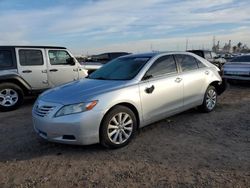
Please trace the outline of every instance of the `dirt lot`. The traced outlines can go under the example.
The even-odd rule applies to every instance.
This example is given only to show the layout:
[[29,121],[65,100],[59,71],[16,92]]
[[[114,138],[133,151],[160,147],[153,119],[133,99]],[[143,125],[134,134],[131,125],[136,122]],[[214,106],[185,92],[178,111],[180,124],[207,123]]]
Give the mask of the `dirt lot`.
[[231,86],[219,99],[219,104],[214,112],[207,114],[200,113],[194,109],[154,124],[142,129],[131,143],[127,147],[116,150],[107,150],[98,145],[88,146],[73,146],[49,143],[38,137],[32,130],[31,111],[33,100],[28,100],[25,106],[15,112],[0,113],[0,187],[119,187],[234,187],[250,187],[250,86],[245,84],[240,86]]

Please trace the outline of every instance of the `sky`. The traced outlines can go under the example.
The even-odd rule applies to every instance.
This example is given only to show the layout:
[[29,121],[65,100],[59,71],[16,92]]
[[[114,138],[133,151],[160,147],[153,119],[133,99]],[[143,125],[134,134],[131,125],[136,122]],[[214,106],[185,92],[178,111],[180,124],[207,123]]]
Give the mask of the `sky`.
[[142,52],[147,52],[152,50],[161,51],[177,50],[180,51],[186,49],[186,41],[188,41],[188,49],[211,48],[213,44],[213,37],[223,45],[231,39],[233,46],[240,41],[250,47],[250,0],[42,0],[38,1],[34,0],[0,0],[0,45],[43,45],[64,46],[68,48],[76,55],[94,54],[113,51]]

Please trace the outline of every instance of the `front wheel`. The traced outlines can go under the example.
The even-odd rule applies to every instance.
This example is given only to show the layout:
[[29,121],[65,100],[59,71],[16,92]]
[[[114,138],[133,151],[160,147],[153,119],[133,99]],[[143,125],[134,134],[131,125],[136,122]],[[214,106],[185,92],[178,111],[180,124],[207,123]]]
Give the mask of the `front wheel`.
[[24,96],[23,92],[21,88],[15,84],[11,83],[3,83],[1,84],[0,85],[0,110],[3,111],[8,111],[13,110],[17,108],[22,104]]
[[204,112],[209,112],[213,111],[217,104],[217,92],[214,86],[209,86],[206,91],[205,95],[204,96],[203,103],[200,107],[200,109]]
[[133,111],[128,108],[124,106],[116,106],[109,112],[105,115],[103,122],[101,126],[100,134],[101,144],[106,147],[111,148],[119,148],[124,146],[128,144],[131,140],[134,135],[137,125],[137,121]]

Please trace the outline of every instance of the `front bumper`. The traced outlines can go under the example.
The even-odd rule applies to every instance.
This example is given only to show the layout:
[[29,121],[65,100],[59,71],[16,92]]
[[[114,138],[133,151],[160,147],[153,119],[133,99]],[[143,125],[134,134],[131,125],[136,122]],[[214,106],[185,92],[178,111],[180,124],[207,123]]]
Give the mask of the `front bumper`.
[[68,115],[59,117],[54,117],[53,114],[43,117],[36,114],[34,108],[32,114],[33,120],[34,130],[43,138],[49,141],[68,144],[85,145],[99,143],[99,129],[101,122],[103,116],[101,112],[94,111],[92,110],[81,113]]

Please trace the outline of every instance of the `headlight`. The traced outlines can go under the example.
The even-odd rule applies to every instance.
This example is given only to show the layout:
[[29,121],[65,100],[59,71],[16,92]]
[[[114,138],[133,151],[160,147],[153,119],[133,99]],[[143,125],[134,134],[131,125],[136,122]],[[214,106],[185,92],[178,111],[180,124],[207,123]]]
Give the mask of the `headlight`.
[[92,102],[82,103],[75,104],[63,106],[56,114],[55,117],[63,116],[71,114],[79,113],[93,109],[96,105],[98,101],[90,101]]

